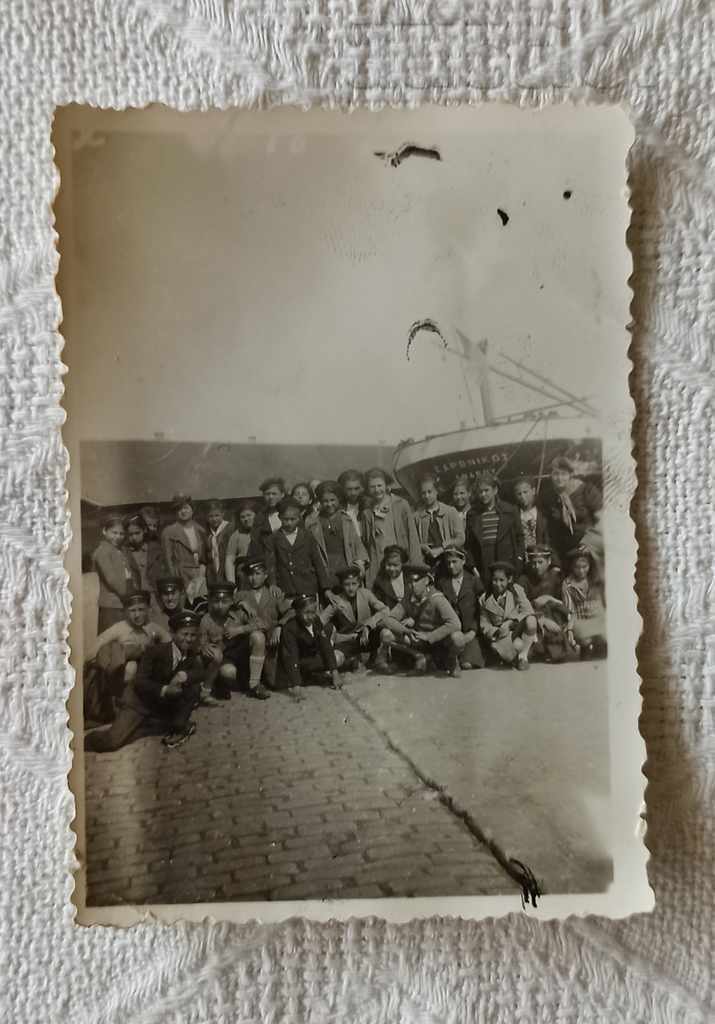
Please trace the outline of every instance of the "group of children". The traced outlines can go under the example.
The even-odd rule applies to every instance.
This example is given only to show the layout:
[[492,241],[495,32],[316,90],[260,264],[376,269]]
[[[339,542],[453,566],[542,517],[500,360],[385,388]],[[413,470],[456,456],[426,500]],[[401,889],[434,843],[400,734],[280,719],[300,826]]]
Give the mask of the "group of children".
[[497,478],[485,472],[472,487],[465,478],[454,481],[450,505],[440,499],[435,478],[422,478],[418,509],[391,491],[391,479],[382,469],[344,472],[338,480],[297,484],[289,494],[279,477],[264,481],[262,508],[242,504],[233,530],[219,501],[209,503],[205,527],[195,520],[192,499],[179,495],[174,502],[175,521],[160,531],[158,510],[148,506],[126,520],[108,516],[93,561],[100,585],[97,641],[86,655],[85,718],[109,725],[87,733],[87,749],[112,750],[147,732],[163,731],[167,747],[186,741],[193,730],[191,711],[197,704],[218,705],[239,688],[255,699],[266,700],[273,690],[284,690],[300,701],[302,684],[314,682],[340,687],[342,672],[443,671],[455,676],[491,662],[526,670],[534,656],[551,662],[606,655],[602,544],[600,537],[601,492],[576,478],[571,462],[561,457],[552,464],[550,497],[538,505],[534,483],[522,477],[513,484],[514,505],[501,498]]

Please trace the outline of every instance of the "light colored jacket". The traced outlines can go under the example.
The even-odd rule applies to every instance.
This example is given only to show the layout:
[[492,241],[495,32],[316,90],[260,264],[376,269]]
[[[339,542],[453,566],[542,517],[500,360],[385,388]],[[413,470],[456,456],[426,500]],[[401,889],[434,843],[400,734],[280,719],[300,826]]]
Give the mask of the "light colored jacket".
[[[440,501],[435,511],[441,535],[441,547],[456,545],[463,548],[465,543],[465,522],[456,509]],[[419,508],[414,515],[417,532],[421,545],[429,545],[429,531],[432,515],[430,511],[425,508]]]
[[507,621],[521,622],[528,615],[534,614],[532,606],[523,587],[513,582],[505,592],[505,598],[503,606],[492,593],[484,593],[479,597],[480,617],[480,628],[483,635],[488,639],[492,639],[502,624]]
[[328,606],[321,615],[322,621],[326,624],[333,620],[337,630],[337,640],[346,639],[352,635],[356,630],[366,626],[370,629],[375,628],[382,620],[388,612],[387,606],[377,598],[369,589],[362,587],[357,591],[356,600],[356,615],[351,602],[343,593],[327,591],[326,595]]

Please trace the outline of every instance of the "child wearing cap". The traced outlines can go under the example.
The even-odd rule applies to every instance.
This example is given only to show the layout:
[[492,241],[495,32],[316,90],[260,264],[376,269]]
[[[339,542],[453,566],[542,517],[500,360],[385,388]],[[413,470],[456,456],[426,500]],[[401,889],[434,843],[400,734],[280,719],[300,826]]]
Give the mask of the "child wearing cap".
[[339,667],[344,661],[342,652],[334,650],[318,612],[317,604],[313,595],[300,595],[293,600],[294,617],[285,623],[281,633],[277,680],[278,687],[287,689],[297,699],[301,699],[299,687],[312,682],[328,684],[337,689],[341,686]]
[[479,597],[481,631],[493,651],[503,663],[515,665],[521,671],[529,668],[529,651],[537,636],[537,620],[523,587],[514,581],[514,566],[506,562],[493,562],[489,568],[489,589]]
[[459,675],[458,655],[464,649],[463,636],[459,618],[444,594],[435,589],[431,570],[426,566],[418,564],[408,564],[404,570],[409,583],[408,591],[404,599],[384,616],[380,636],[380,644],[374,666],[376,672],[386,672],[391,670],[391,659],[396,651],[411,661],[416,672],[422,674],[427,670],[427,656],[431,657],[439,669],[446,669],[452,674]]
[[365,584],[371,588],[379,568],[387,546],[398,545],[408,552],[408,558],[414,562],[419,562],[421,558],[421,548],[411,508],[406,500],[390,493],[389,488],[392,481],[388,474],[377,466],[366,473],[366,484],[371,506],[362,513],[362,527],[363,539],[369,561]]
[[339,585],[337,589],[327,591],[328,606],[320,616],[324,624],[332,623],[336,630],[334,641],[336,648],[344,654],[346,667],[352,670],[359,670],[367,665],[371,650],[375,650],[379,643],[379,626],[388,609],[371,591],[361,585],[362,573],[359,566],[349,566],[337,571]]
[[168,574],[182,579],[186,592],[187,604],[199,597],[206,597],[206,572],[207,550],[206,532],[201,525],[194,520],[193,502],[190,496],[178,495],[171,501],[177,520],[165,528],[160,536],[165,563]]
[[567,553],[567,561],[568,571],[563,583],[562,594],[567,614],[566,633],[567,642],[584,658],[605,656],[607,651],[606,634],[606,615],[604,589],[599,576],[595,559],[590,549],[581,546]]
[[251,503],[244,503],[239,506],[238,513],[238,527],[229,537],[226,549],[225,562],[225,577],[227,581],[236,584],[245,585],[245,579],[241,580],[237,574],[238,563],[246,559],[251,545],[252,535],[256,517],[255,509]]
[[224,659],[224,645],[226,630],[232,611],[234,585],[223,581],[218,581],[208,586],[208,608],[200,619],[198,643],[200,653],[207,668],[207,672],[202,695],[202,702],[210,706],[221,700],[229,700],[231,696],[230,690],[220,672]]
[[85,736],[85,750],[97,752],[114,751],[141,737],[164,733],[163,744],[170,749],[185,743],[195,731],[196,726],[191,720],[191,713],[199,702],[201,683],[205,674],[204,665],[196,650],[199,620],[193,612],[179,611],[172,616],[170,622],[171,637],[170,641],[150,644],[140,659],[135,678],[127,687],[117,703],[117,716],[109,729],[96,729]]
[[158,579],[156,585],[156,591],[159,608],[159,615],[155,618],[158,624],[167,629],[170,617],[177,612],[184,609],[185,601],[185,591],[183,581],[180,577],[170,576],[165,576]]
[[496,561],[508,562],[520,573],[525,560],[524,539],[519,514],[513,506],[501,500],[498,495],[498,482],[493,473],[485,472],[480,475],[476,483],[476,502],[467,515],[466,540],[466,550],[482,578],[486,578],[489,565]]
[[406,594],[406,581],[403,569],[408,560],[406,551],[398,545],[389,545],[384,551],[381,565],[373,583],[372,591],[376,598],[383,603],[390,609],[402,601]]
[[286,597],[292,598],[300,594],[316,595],[329,587],[328,572],[314,536],[303,527],[300,507],[294,498],[284,498],[279,508],[281,528],[266,538],[264,545],[264,559],[271,583],[278,587]]
[[567,653],[565,642],[566,611],[562,593],[563,581],[560,569],[552,563],[552,551],[549,547],[541,546],[535,548],[529,553],[526,572],[519,581],[534,610],[537,621],[538,633],[538,640],[533,650],[553,661],[562,661]]
[[123,600],[125,618],[121,621],[113,624],[101,633],[86,653],[84,676],[85,720],[108,721],[113,717],[113,698],[120,696],[125,686],[135,678],[139,659],[150,643],[170,641],[170,632],[148,619],[150,595],[146,590],[130,591]]
[[244,565],[249,587],[237,593],[230,619],[225,626],[224,659],[220,672],[229,687],[241,676],[245,676],[247,668],[249,695],[257,699],[266,700],[270,695],[263,682],[273,686],[275,679],[277,647],[280,641],[282,625],[292,613],[292,605],[279,588],[269,585],[267,569],[263,560],[250,560]]
[[206,518],[207,526],[207,558],[206,579],[208,585],[224,580],[224,575],[228,542],[231,532],[230,524],[225,515],[225,508],[222,502],[217,500],[213,500],[208,503]]
[[465,542],[465,526],[456,509],[440,501],[435,478],[429,474],[420,479],[419,489],[422,506],[414,513],[415,523],[423,557],[426,563],[440,572],[444,570],[443,553],[447,547],[463,547]]
[[323,561],[330,587],[337,585],[339,573],[346,568],[356,566],[363,572],[367,566],[368,556],[354,522],[341,506],[343,495],[339,485],[332,481],[324,481],[317,487],[316,496],[319,502],[319,512],[310,514],[305,521],[305,527],[314,538]]
[[118,515],[109,515],[102,520],[102,539],[92,555],[93,567],[99,578],[98,623],[98,633],[102,633],[112,625],[121,622],[125,615],[123,601],[127,593],[138,588],[140,583],[138,570],[130,561],[123,544],[125,534],[122,517]]
[[437,581],[437,586],[459,617],[462,635],[458,642],[458,661],[461,669],[467,670],[484,667],[484,659],[478,634],[479,628],[479,609],[478,600],[484,589],[480,576],[465,571],[466,554],[462,548],[455,546],[448,546],[444,551],[443,562],[446,575]]
[[553,460],[551,467],[551,478],[552,496],[545,506],[545,511],[550,539],[563,565],[568,552],[582,544],[584,536],[588,531],[594,530],[599,522],[599,514],[603,504],[601,491],[593,484],[578,479],[575,475],[575,467],[571,459],[561,456]]

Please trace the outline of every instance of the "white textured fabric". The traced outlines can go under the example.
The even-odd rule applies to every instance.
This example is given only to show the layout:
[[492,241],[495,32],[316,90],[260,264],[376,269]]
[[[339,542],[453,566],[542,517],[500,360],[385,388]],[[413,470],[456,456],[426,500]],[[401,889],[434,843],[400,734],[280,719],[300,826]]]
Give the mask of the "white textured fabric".
[[[240,1022],[699,1021],[713,1018],[713,822],[715,629],[713,611],[713,537],[715,533],[713,421],[715,114],[715,19],[711,0],[473,0],[269,0],[265,3],[201,0],[3,0],[0,10],[0,372],[1,797],[0,1020],[16,1022]],[[295,922],[268,930],[205,925],[172,929],[149,924],[126,931],[74,927],[70,905],[73,803],[64,779],[71,760],[64,702],[71,683],[64,642],[70,605],[61,558],[68,534],[61,437],[59,305],[52,286],[57,259],[49,212],[56,183],[49,135],[54,105],[75,101],[118,107],[158,101],[183,108],[285,102],[380,105],[505,99],[535,104],[570,97],[617,100],[629,105],[639,134],[632,155],[634,289],[633,384],[637,407],[636,442],[640,488],[634,504],[641,553],[636,583],[646,626],[640,649],[648,762],[648,836],[656,913],[616,923],[593,919],[539,925],[520,915],[489,923],[436,920],[399,927],[370,922],[323,925]]]

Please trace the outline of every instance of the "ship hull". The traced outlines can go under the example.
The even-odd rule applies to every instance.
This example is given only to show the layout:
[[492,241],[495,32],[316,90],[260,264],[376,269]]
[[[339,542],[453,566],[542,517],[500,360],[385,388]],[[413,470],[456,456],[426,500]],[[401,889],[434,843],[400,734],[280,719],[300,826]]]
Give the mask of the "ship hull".
[[501,491],[507,491],[519,476],[528,476],[538,484],[549,478],[551,460],[563,454],[574,462],[578,477],[599,479],[602,475],[602,460],[600,426],[596,420],[583,417],[566,418],[555,416],[538,420],[521,420],[462,430],[405,443],[396,450],[393,465],[394,476],[401,487],[416,501],[419,496],[419,480],[426,475],[433,475],[442,496],[450,491],[457,477],[466,477],[471,485],[482,472],[490,471],[498,475]]

